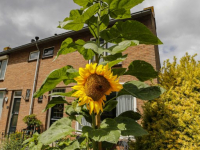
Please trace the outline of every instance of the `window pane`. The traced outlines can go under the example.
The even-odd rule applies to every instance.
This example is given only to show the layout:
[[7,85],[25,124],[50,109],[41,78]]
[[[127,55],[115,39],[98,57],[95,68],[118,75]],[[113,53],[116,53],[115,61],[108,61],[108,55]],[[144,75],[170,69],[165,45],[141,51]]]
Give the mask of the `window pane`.
[[36,60],[38,58],[39,52],[38,51],[36,52],[31,52],[29,58],[29,60]]
[[57,88],[59,89],[53,89],[53,93],[58,92],[63,92],[64,94],[65,90],[66,89],[61,89]]
[[4,77],[7,64],[7,61],[9,60],[3,60],[1,65],[0,72],[0,79],[3,79]]
[[64,104],[56,104],[53,108],[52,106],[51,114],[51,118],[55,119],[59,119],[63,117]]
[[30,95],[30,91],[32,90],[28,89],[27,88],[26,95],[26,99],[29,99]]
[[123,95],[118,97],[117,96],[118,105],[117,103],[116,112],[116,116],[118,116],[122,113],[129,110],[133,110],[134,112],[134,107],[137,107],[135,106],[134,106],[134,102],[135,98],[133,96],[129,95]]
[[13,113],[18,113],[19,112],[20,102],[21,98],[15,98],[14,100]]
[[18,118],[18,114],[16,114],[12,116],[11,125],[11,127],[16,127]]
[[0,119],[1,117],[2,110],[3,108],[3,104],[4,92],[2,91],[0,91]]
[[54,51],[54,50],[53,46],[52,48],[44,49],[43,53],[43,57],[50,56],[52,56]]
[[15,94],[15,96],[21,96],[22,92],[23,91],[16,91]]

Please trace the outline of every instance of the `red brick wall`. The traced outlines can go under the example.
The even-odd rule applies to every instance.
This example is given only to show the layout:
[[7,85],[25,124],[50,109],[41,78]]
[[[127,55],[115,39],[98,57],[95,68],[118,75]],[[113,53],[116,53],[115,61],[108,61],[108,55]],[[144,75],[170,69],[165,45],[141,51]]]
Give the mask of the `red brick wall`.
[[[18,90],[22,90],[22,96],[25,97],[26,89],[31,89],[31,93],[32,91],[33,83],[36,65],[36,61],[28,62],[28,58],[31,51],[36,51],[36,46],[29,48],[13,53],[9,54],[9,59],[4,81],[0,82],[0,88],[7,88],[8,90],[7,97],[9,98],[7,103],[4,103],[1,120],[0,121],[0,132],[6,130],[8,125],[8,118],[10,107],[11,109],[12,95],[13,91]],[[74,52],[69,54],[60,56],[56,61],[53,61],[55,57],[63,39],[55,41],[46,43],[46,44],[39,45],[40,50],[50,47],[54,46],[54,56],[49,58],[40,59],[40,64],[36,89],[39,89],[45,79],[50,72],[55,69],[58,69],[66,65],[71,65],[75,68],[84,67],[88,63],[83,58],[78,52]],[[127,59],[122,63],[122,67],[127,67],[134,60],[144,60],[150,63],[158,70],[160,66],[159,61],[159,55],[158,50],[155,46],[151,45],[140,45],[140,46],[128,48],[124,53],[125,55],[127,52],[128,56]],[[42,112],[49,100],[48,93],[45,93],[42,103],[39,103],[37,99],[34,100],[34,106],[33,113],[37,115],[37,118],[41,120],[43,124],[44,129],[46,128],[47,118],[48,112]],[[28,115],[31,101],[31,97],[27,102],[22,97],[19,113],[17,127],[17,131],[26,127],[22,120],[24,116]],[[152,32],[156,34],[154,19],[149,15],[137,20],[145,24]],[[73,39],[76,40],[80,38],[87,41],[92,37],[88,32],[80,34],[72,36]],[[120,82],[124,82],[135,79],[134,77],[130,76],[123,76],[120,78]],[[137,107],[142,113],[142,107],[143,101],[137,99]],[[59,87],[64,87],[68,90],[65,91],[70,91],[71,84],[67,87],[62,83],[56,86]],[[72,98],[67,98],[67,100],[72,101]]]

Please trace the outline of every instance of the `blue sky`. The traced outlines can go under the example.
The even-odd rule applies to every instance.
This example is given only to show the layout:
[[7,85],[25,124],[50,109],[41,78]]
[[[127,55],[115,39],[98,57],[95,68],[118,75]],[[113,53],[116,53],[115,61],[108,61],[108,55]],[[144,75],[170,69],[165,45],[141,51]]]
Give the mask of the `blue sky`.
[[[34,36],[39,36],[40,39],[52,36],[56,33],[66,32],[66,30],[59,29],[57,28],[58,22],[63,20],[68,15],[70,10],[73,9],[79,8],[79,6],[73,3],[73,0],[52,0],[36,0],[32,1],[24,0],[16,0],[12,1],[4,0],[0,0],[0,50],[7,46],[9,46],[13,48],[21,45],[29,43]],[[185,0],[147,0],[140,4],[130,11],[135,12],[140,11],[149,6],[154,6],[155,12],[157,31],[158,36],[164,44],[159,47],[159,51],[160,55],[161,63],[165,60],[168,59],[172,60],[174,56],[181,58],[187,52],[192,55],[196,53],[199,54],[195,59],[200,60],[200,53],[199,55],[200,47],[200,10],[199,8],[200,4],[200,0],[191,0],[193,1]]]

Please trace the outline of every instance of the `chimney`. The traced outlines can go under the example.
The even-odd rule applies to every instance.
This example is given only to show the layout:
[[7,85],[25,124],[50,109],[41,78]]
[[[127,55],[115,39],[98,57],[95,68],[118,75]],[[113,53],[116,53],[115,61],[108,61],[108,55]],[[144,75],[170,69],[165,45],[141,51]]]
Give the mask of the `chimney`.
[[4,50],[5,51],[11,49],[9,46],[8,47],[4,47],[3,51]]
[[150,7],[145,8],[142,10],[145,10],[150,9],[153,15],[154,18],[155,16],[154,7],[152,6]]

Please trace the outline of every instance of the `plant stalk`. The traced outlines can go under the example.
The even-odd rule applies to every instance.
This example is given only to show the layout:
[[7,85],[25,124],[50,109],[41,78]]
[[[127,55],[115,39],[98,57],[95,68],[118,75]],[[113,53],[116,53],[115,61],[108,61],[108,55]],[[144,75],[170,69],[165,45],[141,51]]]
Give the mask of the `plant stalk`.
[[[92,128],[95,129],[96,129],[96,120],[95,117],[96,119],[95,114],[93,111],[92,116]],[[92,142],[93,150],[97,150],[98,144],[97,146],[98,143],[96,141],[92,140]]]

